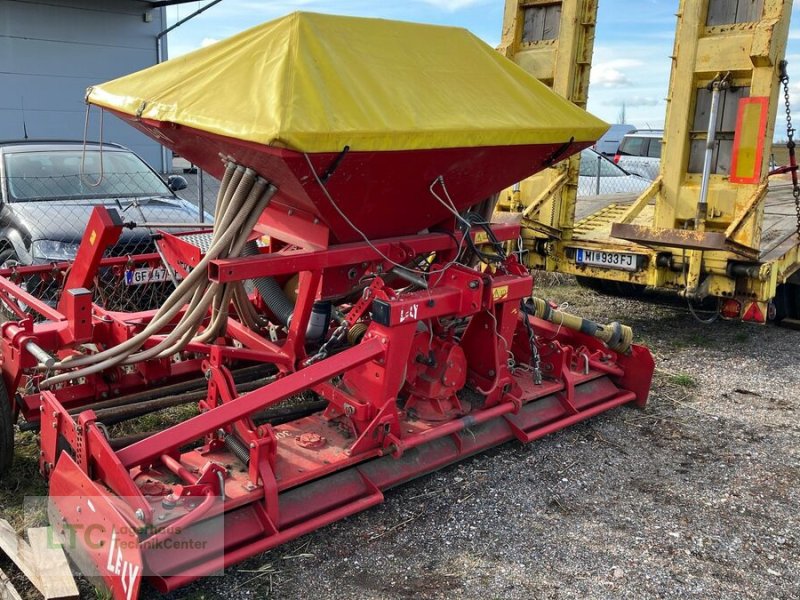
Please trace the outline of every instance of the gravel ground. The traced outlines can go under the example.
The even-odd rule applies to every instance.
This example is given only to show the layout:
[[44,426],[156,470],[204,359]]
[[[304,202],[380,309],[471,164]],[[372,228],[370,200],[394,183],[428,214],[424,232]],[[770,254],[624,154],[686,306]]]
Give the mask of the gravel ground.
[[[562,278],[563,285],[540,287],[540,295],[569,304],[570,311],[600,320],[620,320],[634,326],[637,335],[656,355],[657,373],[647,408],[620,408],[526,446],[513,442],[386,493],[386,503],[227,570],[224,577],[208,578],[167,597],[177,599],[314,598],[687,598],[800,598],[800,450],[797,411],[800,404],[800,332],[732,323],[697,324],[683,307],[601,296]],[[148,587],[142,596],[151,600],[161,596]],[[91,597],[91,587],[84,581],[81,588]]]
[[684,308],[601,296],[573,285],[542,288],[540,294],[570,305],[570,310],[588,317],[628,322],[655,354],[658,370],[647,409],[621,408],[526,446],[514,442],[388,492],[384,504],[228,570],[224,578],[211,578],[174,594],[170,598],[424,598],[710,598],[800,598],[800,451],[797,412],[800,402],[800,332],[722,322],[707,326],[696,323]]

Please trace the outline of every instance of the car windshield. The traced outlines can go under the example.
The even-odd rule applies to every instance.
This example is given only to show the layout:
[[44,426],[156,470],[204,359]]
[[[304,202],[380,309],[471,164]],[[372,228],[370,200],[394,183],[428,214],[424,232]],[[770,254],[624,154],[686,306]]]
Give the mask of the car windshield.
[[54,199],[110,198],[152,196],[172,196],[171,192],[164,182],[140,159],[130,152],[115,150],[86,150],[85,155],[82,149],[10,152],[5,154],[5,173],[10,199],[17,201],[36,201]]

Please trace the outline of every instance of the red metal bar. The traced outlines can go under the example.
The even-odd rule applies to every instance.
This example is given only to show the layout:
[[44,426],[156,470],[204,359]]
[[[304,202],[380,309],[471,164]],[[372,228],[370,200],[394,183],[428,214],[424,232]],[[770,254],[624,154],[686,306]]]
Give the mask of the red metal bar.
[[[102,206],[94,206],[87,224],[84,236],[79,246],[75,259],[70,268],[63,289],[68,290],[82,288],[90,288],[101,262],[105,250],[116,243],[121,236],[123,225],[119,213],[115,210],[110,210]],[[64,312],[66,299],[63,294],[58,304],[59,311]]]
[[590,418],[604,412],[619,406],[636,400],[636,394],[632,392],[622,392],[617,396],[612,399],[601,403],[553,422],[549,424],[535,429],[527,434],[526,438],[521,441],[530,442],[539,439],[554,432]]
[[27,314],[18,306],[16,302],[12,301],[10,297],[5,291],[0,291],[0,302],[6,305],[6,306],[18,319],[22,319],[29,318],[30,315]]
[[265,538],[258,540],[254,543],[226,552],[203,565],[203,573],[194,568],[192,575],[173,576],[162,579],[157,587],[164,591],[170,591],[188,584],[207,574],[220,571],[226,567],[243,561],[250,557],[263,552],[350,516],[368,509],[381,503],[384,497],[382,493],[377,492],[334,510],[304,521],[292,527]]
[[28,309],[52,321],[64,321],[66,318],[61,311],[54,309],[45,302],[32,295],[5,277],[0,276],[0,291],[4,292],[14,299],[27,305]]
[[284,365],[291,365],[291,358],[281,348],[278,344],[275,344],[259,335],[243,325],[238,321],[229,317],[227,325],[227,332],[234,340],[238,341],[247,348],[266,354],[271,354],[273,362]]
[[[74,263],[65,261],[51,263],[9,267],[0,269],[0,277],[7,278],[15,273],[21,275],[49,273],[55,269],[61,271],[66,271]],[[158,253],[148,253],[130,256],[108,257],[101,260],[98,266],[103,267],[125,266],[130,262],[141,263],[162,262]]]
[[92,336],[92,293],[88,290],[84,288],[73,288],[64,290],[59,307],[64,313],[67,318],[72,339],[76,342],[82,343],[90,341]]
[[175,448],[197,439],[209,432],[225,426],[256,411],[281,401],[301,391],[331,378],[345,370],[358,366],[380,356],[384,351],[384,345],[378,339],[371,339],[328,359],[314,364],[300,371],[291,374],[264,387],[249,393],[167,429],[161,431],[146,439],[129,446],[118,452],[118,459],[128,468],[144,464]]
[[[311,271],[355,264],[363,261],[382,260],[384,255],[399,263],[406,261],[419,254],[452,249],[458,246],[461,234],[457,232],[453,235],[434,233],[377,240],[369,244],[358,242],[335,245],[326,250],[316,251],[301,250],[262,255],[255,257],[215,260],[209,265],[209,279],[220,283],[306,271]],[[491,227],[499,241],[505,241],[516,238],[519,232],[519,225],[509,224],[498,224]],[[475,239],[483,230],[474,230],[469,234]]]
[[517,407],[511,402],[505,402],[488,409],[481,411],[474,415],[470,415],[445,423],[434,428],[396,442],[397,450],[404,452],[412,448],[418,447],[436,439],[447,436],[489,421],[497,417],[513,412]]
[[181,463],[170,456],[165,454],[161,456],[161,462],[174,474],[182,479],[187,484],[192,484],[196,483],[197,477],[192,475]]
[[[386,456],[350,468],[379,490],[384,490],[486,449],[514,439],[515,433],[512,425],[499,417],[504,410],[499,406],[484,412],[485,416],[469,425],[470,433],[458,435],[464,428],[446,435],[426,438],[424,451],[397,458]],[[192,566],[190,574],[160,577],[153,582],[161,591],[169,591],[185,585],[206,574],[218,571],[339,520],[380,503],[383,494],[369,493],[330,511],[314,512],[321,500],[310,491],[301,487],[281,493],[282,515],[294,514],[286,528],[210,558],[207,562]],[[538,429],[535,439],[632,400],[633,394],[624,393],[573,416],[558,419]],[[336,492],[344,483],[336,478],[344,477],[346,470],[330,476],[329,494]],[[315,482],[308,485],[319,494],[325,493]],[[535,409],[536,401],[526,404],[522,411]]]

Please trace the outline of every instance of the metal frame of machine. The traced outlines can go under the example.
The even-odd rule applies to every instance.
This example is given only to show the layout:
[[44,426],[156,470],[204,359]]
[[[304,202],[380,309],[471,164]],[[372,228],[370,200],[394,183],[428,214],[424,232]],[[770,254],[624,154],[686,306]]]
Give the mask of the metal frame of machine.
[[[144,328],[155,313],[118,314],[97,307],[84,287],[97,269],[110,266],[101,252],[116,240],[123,226],[113,211],[97,207],[56,310],[0,276],[3,300],[49,319],[36,324],[29,318],[2,325],[3,377],[12,398],[19,390],[24,416],[41,424],[41,472],[49,478],[51,523],[86,572],[101,575],[116,598],[135,598],[144,574],[161,590],[171,589],[382,501],[382,490],[508,440],[527,442],[625,403],[645,403],[654,364],[647,350],[632,345],[620,326],[575,325],[545,304],[526,305],[533,279],[512,256],[503,258],[487,271],[453,262],[469,235],[471,244],[485,242],[488,231],[498,242],[515,239],[520,230],[513,225],[340,244],[316,250],[274,245],[253,256],[211,261],[207,275],[217,284],[299,274],[295,312],[285,333],[276,341],[248,329],[232,314],[225,335],[211,344],[190,343],[174,358],[149,360],[52,385],[45,383],[51,358],[92,342],[104,347],[123,344]],[[94,408],[111,405],[130,406],[150,386],[176,386],[202,371],[208,383],[197,416],[132,442],[110,439]],[[356,301],[343,306],[340,321],[329,326],[341,346],[309,352],[306,331],[319,290],[351,285],[353,271],[372,280]],[[277,425],[255,420],[258,414],[291,397],[310,390],[326,401],[326,409]],[[192,234],[159,233],[162,250],[176,269],[198,265],[203,251],[187,242]],[[276,371],[252,391],[239,393],[232,373],[239,365],[268,364]],[[393,263],[433,254],[437,256],[425,283],[407,273],[393,278]],[[202,540],[204,551],[185,553],[167,552],[168,541]],[[92,528],[94,545],[73,533]],[[147,348],[163,342],[164,334],[148,339]],[[30,384],[40,384],[42,391],[26,394]],[[419,284],[408,291],[403,276]]]
[[[533,276],[505,246],[520,238],[520,224],[491,222],[497,190],[593,143],[604,124],[550,92],[461,29],[399,24],[389,51],[352,57],[353,43],[371,48],[393,24],[384,21],[295,13],[190,55],[178,67],[169,63],[93,88],[87,96],[221,180],[211,229],[185,230],[188,225],[124,222],[116,211],[95,206],[74,263],[0,270],[0,303],[17,318],[0,325],[0,361],[6,393],[0,413],[0,459],[13,433],[10,414],[21,412],[25,428],[40,430],[40,470],[49,482],[49,519],[55,533],[85,574],[100,578],[117,599],[133,600],[144,579],[166,592],[383,501],[384,490],[506,441],[528,442],[618,406],[646,402],[655,364],[649,351],[632,343],[632,329],[619,323],[599,324],[568,314],[532,294]],[[263,121],[231,110],[224,97],[179,85],[191,60],[198,72],[262,90],[262,81],[278,81],[275,95],[298,107],[301,99],[333,97],[345,74],[382,91],[399,73],[407,77],[406,99],[380,104],[381,117],[364,116],[362,95],[341,94],[329,110],[340,118],[347,114],[369,134],[354,141],[352,127],[325,123],[287,147],[285,131],[305,132],[318,107],[312,100],[304,116],[284,121],[282,108],[243,91],[249,109],[264,108],[277,127],[257,135],[240,127]],[[119,277],[141,264],[164,271],[174,287],[154,311],[122,312],[92,301],[109,271]],[[440,65],[442,41],[449,47],[451,84],[438,86],[440,112],[421,137],[416,115],[433,104],[427,78],[414,78],[417,59],[404,52],[410,44],[421,44]],[[478,102],[452,120],[451,104],[481,80],[494,78],[497,95],[517,101],[518,115],[485,115]],[[156,255],[103,259],[127,226],[155,230]],[[247,49],[263,49],[266,39],[276,43],[287,58],[306,57],[273,77],[252,71]],[[113,425],[182,404],[195,406],[155,431],[122,432]],[[29,291],[28,281],[55,278],[61,295],[44,302]],[[235,74],[208,54],[227,53],[225,43],[243,55]],[[335,44],[352,71],[321,67]],[[192,107],[184,114],[165,114],[165,105]],[[314,83],[298,94],[295,75]],[[207,109],[219,116],[218,126],[209,127]],[[552,114],[540,120],[542,106],[552,106]]]
[[[798,289],[791,278],[800,269],[800,246],[793,227],[785,227],[776,243],[771,240],[779,228],[762,237],[765,224],[765,209],[772,201],[767,197],[768,145],[773,135],[792,0],[766,0],[738,8],[738,3],[713,0],[694,2],[682,0],[679,10],[660,175],[642,195],[630,204],[617,202],[575,223],[569,180],[552,168],[548,176],[556,182],[536,193],[526,193],[526,184],[502,194],[499,209],[522,213],[525,260],[527,265],[623,285],[632,290],[649,286],[672,290],[691,299],[717,297],[722,317],[764,323],[773,312],[771,303],[780,289]],[[524,1],[509,1],[504,32],[506,54],[534,74],[550,68],[580,90],[587,86],[587,55],[574,52],[562,62],[544,52],[533,53],[518,42],[505,40],[513,34],[518,41],[525,12],[537,3]],[[635,256],[635,269],[626,270],[576,263],[578,250]],[[563,0],[562,17],[594,6],[581,0]],[[786,221],[794,221],[793,201],[788,193],[775,203],[787,207]],[[705,153],[710,167],[722,147],[721,169],[699,168]],[[569,85],[553,87],[568,98]],[[720,145],[719,133],[732,135]]]

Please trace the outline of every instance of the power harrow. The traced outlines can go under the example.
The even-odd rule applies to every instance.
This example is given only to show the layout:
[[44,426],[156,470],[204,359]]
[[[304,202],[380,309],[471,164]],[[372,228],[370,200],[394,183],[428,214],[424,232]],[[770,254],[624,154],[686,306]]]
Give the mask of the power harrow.
[[[494,192],[591,143],[599,129],[594,119],[556,96],[461,30],[398,23],[392,33],[404,46],[455,45],[468,54],[464,73],[515,79],[521,103],[536,109],[537,98],[572,116],[573,129],[542,138],[535,122],[516,144],[439,144],[431,133],[428,146],[373,149],[346,127],[331,144],[338,152],[311,143],[271,144],[251,140],[243,129],[226,136],[164,110],[166,96],[130,108],[113,100],[126,78],[91,91],[88,97],[220,178],[213,228],[156,233],[157,255],[103,259],[127,225],[113,209],[96,207],[74,263],[0,271],[0,301],[17,316],[0,326],[6,404],[41,432],[40,470],[50,483],[49,521],[76,563],[87,575],[100,576],[116,598],[135,599],[144,578],[161,591],[171,590],[382,502],[384,490],[512,439],[526,443],[623,404],[645,405],[654,366],[649,351],[632,343],[631,329],[617,323],[602,325],[568,315],[532,295],[533,278],[506,248],[520,237],[519,224],[490,224]],[[156,311],[120,312],[95,303],[92,288],[99,272],[130,269],[132,263],[167,269],[176,288]],[[350,59],[359,45],[392,44],[380,29],[388,22],[302,14],[290,16],[286,38],[310,28],[315,40],[345,40]],[[195,402],[198,414],[161,430],[114,436],[112,424],[171,406]],[[25,270],[25,275],[64,276],[56,303],[42,301],[14,281]],[[242,50],[264,25],[198,54],[203,66]],[[145,75],[149,82],[167,79],[168,63]],[[463,97],[453,84],[438,90],[451,103]],[[174,76],[183,78],[193,65],[187,61]],[[377,70],[398,78],[389,62]],[[477,117],[465,109],[464,128]]]

